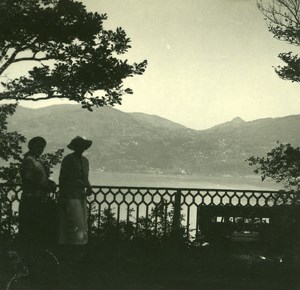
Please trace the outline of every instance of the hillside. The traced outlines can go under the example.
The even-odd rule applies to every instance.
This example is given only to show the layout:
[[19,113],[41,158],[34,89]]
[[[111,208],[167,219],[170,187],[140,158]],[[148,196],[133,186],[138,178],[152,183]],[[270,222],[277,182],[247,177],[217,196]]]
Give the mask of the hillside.
[[[252,155],[262,155],[275,146],[277,140],[291,143],[296,146],[300,146],[300,138],[297,133],[300,126],[300,115],[277,118],[268,118],[247,122],[238,117],[230,121],[203,131],[193,130],[160,117],[141,113],[125,113],[109,107],[100,108],[91,112],[82,109],[76,105],[58,105],[38,109],[18,108],[15,114],[9,121],[9,128],[20,132],[28,138],[38,135],[44,136],[48,142],[47,151],[52,151],[59,148],[65,148],[71,139],[77,135],[82,135],[93,140],[93,145],[87,153],[93,170],[99,170],[125,172],[160,173],[169,174],[195,174],[216,175],[225,174],[240,175],[251,174],[252,170],[243,160]],[[66,149],[66,154],[70,151]]]

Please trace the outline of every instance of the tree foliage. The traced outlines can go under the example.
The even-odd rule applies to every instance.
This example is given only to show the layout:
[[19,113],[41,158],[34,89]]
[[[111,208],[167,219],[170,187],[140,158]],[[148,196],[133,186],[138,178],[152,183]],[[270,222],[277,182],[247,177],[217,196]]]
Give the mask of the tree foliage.
[[[114,105],[121,102],[123,94],[132,94],[131,88],[123,88],[123,80],[137,74],[143,74],[147,64],[146,59],[140,63],[129,64],[127,60],[119,56],[126,53],[130,47],[130,40],[123,29],[119,26],[115,31],[103,29],[103,23],[107,18],[107,14],[102,14],[87,12],[83,4],[75,0],[1,0],[0,7],[0,76],[2,77],[0,93],[0,100],[6,99],[39,101],[60,98],[78,102],[85,108],[90,110],[94,106]],[[19,75],[15,74],[16,68],[27,69]]]
[[8,116],[12,116],[14,113],[17,105],[15,104],[8,104],[10,105],[6,105],[0,106],[0,146],[1,149],[0,154],[0,158],[6,161],[7,161],[11,158],[15,159],[19,161],[20,153],[22,152],[21,143],[25,143],[25,137],[15,131],[13,132],[8,132],[7,129],[7,120]]
[[[260,173],[263,181],[266,178],[270,178],[279,183],[283,183],[286,189],[299,192],[300,188],[300,147],[294,147],[290,144],[280,144],[278,141],[278,146],[269,151],[266,157],[251,157],[247,160],[250,166],[256,166],[255,173]],[[269,30],[277,40],[283,41],[295,46],[300,46],[300,0],[258,0],[257,5],[259,9],[264,16]],[[275,70],[279,77],[285,80],[290,80],[293,82],[300,82],[300,59],[298,55],[291,52],[284,52],[279,54],[279,57],[286,65],[276,67]]]
[[[169,245],[175,241],[180,242],[180,245],[187,247],[191,245],[191,237],[189,236],[187,227],[180,224],[178,235],[174,236],[173,228],[174,210],[174,206],[173,204],[171,210],[168,210],[166,201],[164,199],[151,209],[148,216],[140,216],[138,222],[134,221],[135,211],[134,209],[129,209],[129,214],[130,220],[118,220],[111,207],[107,208],[101,211],[99,220],[99,213],[97,207],[92,208],[91,214],[89,219],[90,225],[90,236],[96,243],[103,242],[109,243],[111,246],[115,247],[115,243],[124,242],[130,242],[136,246],[144,246],[157,249]],[[180,219],[181,223],[185,218],[181,214]]]
[[[273,0],[272,2],[265,0],[260,0],[257,2],[257,6],[264,16],[268,26],[269,31],[274,35],[274,38],[288,43],[296,46],[300,46],[300,0]],[[291,52],[284,52],[280,53],[278,57],[285,63],[285,65],[276,67],[275,70],[279,77],[285,80],[290,80],[293,82],[300,82],[300,59],[298,55]]]
[[254,171],[256,173],[260,173],[263,181],[267,178],[270,178],[274,180],[278,183],[283,183],[286,189],[293,190],[300,190],[300,148],[291,146],[291,144],[282,144],[278,143],[279,145],[271,150],[265,157],[256,157],[252,156],[247,160],[250,166],[254,166],[256,167]]

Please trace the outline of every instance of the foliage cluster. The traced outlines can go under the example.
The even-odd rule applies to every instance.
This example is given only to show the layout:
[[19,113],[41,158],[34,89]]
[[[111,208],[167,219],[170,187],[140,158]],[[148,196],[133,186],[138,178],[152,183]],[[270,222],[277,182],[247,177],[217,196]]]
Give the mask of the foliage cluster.
[[293,193],[295,198],[294,201],[298,202],[300,195],[300,147],[294,147],[290,144],[284,144],[277,142],[278,146],[274,148],[263,157],[253,156],[246,160],[250,166],[255,166],[254,172],[261,175],[262,182],[267,178],[269,178],[284,186],[284,190],[280,190],[278,194],[274,196],[277,204],[283,204],[290,203],[290,195],[287,193]]
[[[274,180],[278,183],[283,183],[286,190],[293,191],[299,198],[300,186],[300,147],[294,147],[290,144],[281,144],[278,142],[279,145],[271,150],[266,157],[251,157],[247,160],[251,166],[256,166],[255,173],[260,173],[263,181],[267,177]],[[264,0],[258,0],[257,4],[258,8],[264,16],[269,30],[277,40],[284,41],[291,45],[300,46],[300,0],[274,0],[270,1]],[[300,82],[300,57],[290,52],[279,53],[279,58],[286,64],[283,66],[278,66],[275,70],[279,77],[285,80],[290,80],[293,82]]]
[[[191,242],[188,236],[186,227],[180,225],[179,229],[175,229],[173,224],[174,212],[173,208],[169,212],[165,203],[161,202],[152,209],[148,217],[140,217],[137,223],[133,221],[133,210],[130,211],[129,220],[122,220],[118,221],[112,209],[108,208],[101,211],[100,224],[97,223],[98,215],[98,211],[93,209],[90,217],[91,227],[90,231],[91,239],[100,242],[114,246],[118,243],[123,243],[137,246],[135,247],[162,248],[175,243],[188,247]],[[183,221],[183,215],[179,218]]]
[[[129,64],[127,60],[119,56],[125,54],[130,47],[130,40],[123,29],[119,27],[115,30],[104,30],[103,23],[107,18],[106,14],[87,12],[85,7],[81,2],[74,0],[2,0],[0,7],[0,75],[3,79],[0,86],[0,99],[27,100],[36,101],[62,98],[80,103],[82,107],[90,110],[94,106],[121,104],[122,94],[132,94],[132,89],[123,87],[123,79],[137,75],[143,74],[147,65],[146,59],[140,63]],[[15,72],[15,66],[20,68],[21,73],[18,77]]]
[[[272,1],[260,0],[257,2],[257,6],[264,16],[268,26],[269,31],[273,34],[274,38],[288,43],[296,46],[300,46],[300,0],[274,0]],[[300,59],[298,55],[291,52],[284,52],[279,54],[279,58],[285,63],[285,65],[276,67],[275,70],[279,77],[285,80],[290,80],[293,82],[300,82]]]
[[290,144],[283,144],[278,142],[279,145],[271,150],[265,157],[257,157],[251,156],[248,160],[250,166],[257,166],[254,172],[261,174],[262,181],[269,177],[279,183],[282,182],[287,189],[300,189],[300,147],[294,147]]

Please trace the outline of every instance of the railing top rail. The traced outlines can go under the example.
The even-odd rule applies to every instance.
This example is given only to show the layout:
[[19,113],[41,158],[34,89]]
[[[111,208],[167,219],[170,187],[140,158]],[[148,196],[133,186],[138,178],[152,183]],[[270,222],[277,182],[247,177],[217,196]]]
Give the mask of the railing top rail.
[[[165,190],[178,191],[176,190],[183,191],[216,191],[227,192],[246,193],[248,192],[253,193],[251,192],[260,193],[280,193],[283,191],[279,190],[268,190],[258,189],[260,190],[254,189],[245,189],[223,188],[217,188],[185,187],[180,187],[148,186],[124,186],[120,185],[116,186],[106,185],[92,185],[92,188],[97,188],[101,189],[101,188],[122,189],[128,189],[141,190],[139,189],[148,190]],[[0,183],[0,186],[21,186],[21,184],[13,183]],[[290,192],[286,191],[288,192],[283,192],[289,194]]]
[[[246,190],[241,189],[237,189],[227,188],[228,189],[222,188],[206,188],[186,187],[171,187],[145,186],[120,186],[100,185],[94,185],[91,187],[96,188],[103,188],[124,189],[146,189],[168,190],[172,190],[177,191],[175,190],[186,191],[219,191],[240,192],[242,193],[247,192],[268,193],[279,193],[280,191],[281,190],[275,191],[277,190],[268,190],[244,189]],[[290,192],[286,192],[284,193],[288,193]]]

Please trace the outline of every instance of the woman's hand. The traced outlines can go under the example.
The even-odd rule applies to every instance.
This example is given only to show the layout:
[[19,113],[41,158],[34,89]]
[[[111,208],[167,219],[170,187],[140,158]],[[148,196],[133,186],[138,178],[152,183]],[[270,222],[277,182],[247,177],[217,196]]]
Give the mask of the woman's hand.
[[89,196],[93,194],[93,191],[91,186],[88,186],[86,190],[86,195]]
[[52,180],[48,180],[47,188],[48,192],[52,192],[52,193],[56,192],[56,186],[57,188],[56,183]]

